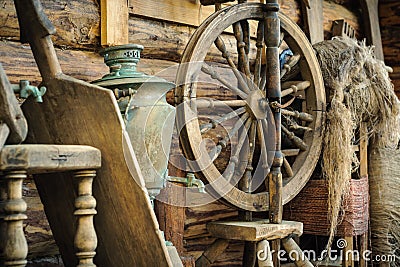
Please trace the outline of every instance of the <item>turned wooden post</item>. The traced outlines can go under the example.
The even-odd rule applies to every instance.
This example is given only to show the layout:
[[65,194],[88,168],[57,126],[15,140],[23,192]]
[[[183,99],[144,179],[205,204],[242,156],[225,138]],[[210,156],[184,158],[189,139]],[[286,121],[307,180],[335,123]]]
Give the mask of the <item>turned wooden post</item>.
[[[279,6],[278,0],[268,0],[266,1],[265,34],[266,53],[267,61],[266,70],[268,79],[266,84],[267,92],[270,102],[277,106],[273,109],[276,131],[275,150],[275,154],[272,166],[271,171],[268,177],[269,197],[269,217],[270,223],[274,223],[278,224],[282,222],[282,212],[283,208],[282,197],[282,178],[281,167],[283,163],[283,156],[281,152],[281,111],[278,107],[281,103],[280,69],[279,56],[280,28],[280,21],[278,16]],[[272,241],[272,249],[275,251],[280,251],[280,239]],[[276,252],[273,258],[274,266],[279,267],[280,265]]]
[[5,215],[5,211],[4,208],[6,203],[7,197],[7,191],[6,184],[3,178],[4,177],[0,177],[0,240],[4,242],[0,242],[0,265],[3,265],[5,244],[4,240],[6,240],[6,224],[4,220]]
[[92,194],[92,185],[93,179],[96,175],[96,171],[92,170],[86,170],[82,171],[78,171],[74,173],[74,178],[76,178],[78,183],[78,196],[75,201],[75,209],[74,215],[77,216],[77,227],[74,244],[76,251],[76,255],[79,261],[78,267],[93,267],[97,266],[93,263],[93,259],[96,253],[95,251],[97,246],[97,236],[94,227],[93,220],[93,216],[97,213],[95,209],[96,205],[96,201]]
[[5,226],[5,235],[3,240],[5,240],[3,250],[3,266],[24,267],[27,263],[26,258],[28,251],[27,241],[26,240],[23,229],[23,221],[28,218],[25,214],[27,207],[26,203],[22,198],[22,182],[27,176],[26,171],[12,171],[6,173],[3,178],[6,185],[7,191],[5,194],[3,186],[0,196],[2,201],[6,194],[8,196],[3,205],[4,214],[3,218]]

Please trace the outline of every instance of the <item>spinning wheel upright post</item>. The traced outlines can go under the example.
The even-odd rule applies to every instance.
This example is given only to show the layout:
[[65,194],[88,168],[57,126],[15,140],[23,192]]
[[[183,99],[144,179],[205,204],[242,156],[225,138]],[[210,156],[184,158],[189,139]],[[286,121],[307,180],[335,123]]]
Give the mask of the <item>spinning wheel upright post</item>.
[[[266,59],[267,57],[266,72],[266,77],[268,77],[266,85],[267,94],[271,104],[275,122],[276,130],[275,149],[275,153],[270,174],[268,175],[269,199],[269,219],[271,223],[282,223],[282,217],[283,208],[282,197],[282,178],[281,167],[283,163],[283,157],[281,151],[281,114],[280,110],[281,98],[279,51],[280,31],[280,20],[278,17],[279,5],[277,0],[267,0],[266,5],[265,31]],[[280,240],[276,240],[272,242],[272,249],[279,252],[280,246]],[[274,265],[279,266],[278,264],[277,253],[274,253]]]

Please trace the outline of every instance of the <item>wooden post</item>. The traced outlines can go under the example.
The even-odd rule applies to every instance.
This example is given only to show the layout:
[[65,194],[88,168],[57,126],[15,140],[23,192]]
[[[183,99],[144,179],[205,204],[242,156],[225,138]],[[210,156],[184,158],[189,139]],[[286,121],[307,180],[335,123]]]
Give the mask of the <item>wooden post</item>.
[[[10,171],[5,174],[3,178],[7,184],[7,199],[4,206],[5,216],[3,217],[6,225],[6,230],[4,244],[4,266],[23,267],[27,265],[26,257],[28,252],[28,248],[23,228],[23,221],[28,218],[25,214],[27,206],[25,201],[22,198],[22,182],[27,176],[26,171]],[[1,193],[1,198],[5,198],[4,189]]]
[[[267,0],[266,3],[265,34],[266,53],[267,63],[266,69],[268,80],[266,84],[267,92],[271,103],[276,102],[277,104],[281,104],[281,97],[279,51],[280,33],[280,21],[278,17],[279,5],[277,0]],[[276,133],[275,154],[270,174],[268,175],[269,197],[269,218],[271,223],[281,223],[282,219],[282,211],[283,207],[282,202],[282,177],[281,168],[283,161],[283,157],[281,151],[281,113],[279,108],[273,109],[276,129]],[[280,239],[272,241],[272,249],[276,251],[280,251]],[[276,252],[273,258],[274,266],[279,267],[279,261]]]
[[343,239],[346,240],[346,247],[343,248],[343,253],[342,266],[345,267],[354,267],[354,261],[352,252],[353,248],[353,236],[347,236]]
[[93,259],[96,253],[95,250],[97,246],[97,237],[93,222],[93,216],[97,213],[95,209],[96,205],[96,201],[92,194],[92,185],[93,179],[96,175],[96,171],[92,170],[76,171],[74,176],[78,181],[78,196],[75,201],[75,209],[74,215],[77,216],[77,226],[74,243],[76,250],[76,255],[79,261],[78,267],[93,267],[97,266],[93,263]]
[[[7,226],[5,220],[4,222],[5,212],[5,207],[7,199],[7,192],[6,183],[2,176],[1,178],[0,176],[0,240],[6,240],[6,228]],[[0,263],[1,267],[3,265],[4,255],[5,242],[0,242]]]
[[374,46],[375,55],[377,59],[384,60],[383,48],[382,47],[381,34],[379,24],[378,4],[378,0],[360,0],[360,3],[364,20],[365,30],[366,35],[368,44]]
[[[367,131],[365,123],[361,123],[360,128],[360,147],[359,151],[360,155],[360,176],[363,177],[368,176],[368,140]],[[360,236],[360,255],[365,255],[364,254],[367,249],[368,251],[368,231],[365,232],[365,233]],[[359,263],[360,267],[367,267],[368,263],[365,259],[361,256],[359,260],[360,261]],[[369,214],[369,209],[368,212]]]
[[101,12],[101,45],[104,46],[124,45],[129,43],[128,36],[129,32],[128,25],[129,14],[127,0],[100,0]]

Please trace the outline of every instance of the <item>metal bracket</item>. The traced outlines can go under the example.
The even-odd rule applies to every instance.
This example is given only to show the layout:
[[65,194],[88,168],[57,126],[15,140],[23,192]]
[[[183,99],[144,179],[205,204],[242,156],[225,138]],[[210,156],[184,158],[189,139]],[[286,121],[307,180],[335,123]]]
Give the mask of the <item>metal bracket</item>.
[[21,80],[19,84],[17,85],[12,85],[12,86],[14,93],[18,93],[19,94],[21,98],[27,99],[28,97],[32,95],[35,99],[36,102],[41,103],[43,102],[42,96],[46,93],[46,87],[41,86],[39,90],[38,87],[37,87],[30,85],[29,81],[25,80]]
[[205,186],[203,182],[195,177],[194,173],[187,173],[187,176],[185,177],[181,177],[167,176],[167,181],[172,182],[180,183],[184,184],[188,187],[197,187],[199,191],[199,193],[205,193]]

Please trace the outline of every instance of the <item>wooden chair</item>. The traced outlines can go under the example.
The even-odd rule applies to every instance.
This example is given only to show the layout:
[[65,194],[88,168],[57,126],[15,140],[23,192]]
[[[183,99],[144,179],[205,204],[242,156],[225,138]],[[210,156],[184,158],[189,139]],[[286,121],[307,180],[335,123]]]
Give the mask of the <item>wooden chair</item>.
[[[23,106],[31,134],[26,139],[33,143],[72,144],[90,145],[101,149],[102,164],[93,183],[93,192],[97,201],[97,214],[94,221],[98,239],[97,253],[94,262],[99,266],[174,266],[169,256],[167,247],[150,202],[141,173],[116,101],[112,91],[70,77],[62,73],[50,36],[56,31],[45,15],[39,0],[14,0],[21,28],[21,40],[29,42],[42,77],[44,86],[48,89],[43,103],[38,104],[28,100]],[[71,237],[74,224],[72,195],[73,184],[70,179],[59,173],[35,176],[35,182],[46,212],[55,239],[66,267],[76,266],[77,262],[73,248],[74,241]],[[64,214],[62,220],[58,219],[61,210]]]
[[[0,189],[0,241],[0,254],[2,258],[2,266],[25,266],[28,249],[23,229],[23,221],[28,218],[25,214],[27,206],[22,197],[22,184],[27,175],[40,173],[73,171],[73,176],[78,185],[75,199],[75,210],[73,214],[77,217],[76,230],[74,237],[75,242],[76,255],[79,259],[80,264],[88,264],[84,266],[93,266],[93,260],[97,243],[96,233],[93,224],[93,217],[96,213],[96,201],[92,195],[92,181],[96,174],[95,170],[101,166],[101,155],[98,149],[87,146],[63,145],[38,145],[20,144],[25,138],[27,134],[27,124],[23,113],[20,108],[11,86],[0,64]],[[59,219],[62,219],[63,212],[59,211]],[[17,144],[3,145],[6,143],[15,143]]]

